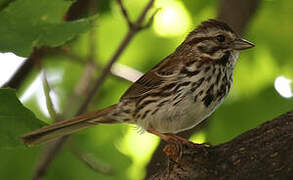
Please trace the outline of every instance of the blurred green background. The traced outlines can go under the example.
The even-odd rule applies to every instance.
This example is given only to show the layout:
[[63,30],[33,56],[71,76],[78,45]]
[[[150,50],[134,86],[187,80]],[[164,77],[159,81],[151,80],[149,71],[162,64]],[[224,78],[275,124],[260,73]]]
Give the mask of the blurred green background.
[[[223,104],[209,119],[206,126],[192,137],[193,142],[210,142],[214,144],[219,144],[230,140],[245,131],[251,129],[264,122],[293,109],[292,89],[289,81],[293,79],[293,51],[292,47],[293,33],[293,1],[287,0],[262,0],[254,16],[248,24],[244,37],[255,44],[255,48],[241,53],[234,75],[234,84],[231,92]],[[100,125],[73,135],[69,143],[63,147],[49,168],[47,174],[43,179],[96,179],[115,180],[119,179],[139,180],[143,179],[146,173],[145,168],[152,156],[159,142],[158,138],[147,133],[140,134],[135,126],[121,124],[119,125]],[[42,58],[42,66],[45,70],[52,90],[51,94],[56,110],[62,117],[69,118],[75,113],[87,94],[85,79],[90,79],[88,84],[92,84],[108,61],[127,32],[127,25],[121,13],[117,2],[112,0],[100,0],[97,6],[98,15],[94,19],[94,25],[68,35],[75,37],[61,47],[75,56],[53,53]],[[219,1],[208,0],[204,1],[196,0],[156,0],[154,6],[148,14],[147,19],[158,8],[162,8],[156,15],[152,25],[138,34],[129,45],[115,65],[116,73],[125,73],[128,78],[132,73],[135,78],[140,74],[136,71],[145,72],[169,54],[184,40],[185,36],[203,20],[216,17],[218,12]],[[0,149],[0,179],[31,179],[43,151],[43,147],[23,148]],[[51,122],[46,107],[42,88],[39,68],[36,66],[17,90],[18,97],[38,118],[48,123]],[[113,74],[108,77],[103,86],[94,97],[88,111],[92,111],[118,102],[121,95],[132,83]],[[136,19],[144,7],[148,0],[123,0],[124,4],[132,20]],[[111,175],[95,172],[84,164],[80,159],[84,154],[109,174],[111,168]],[[0,1],[1,11],[5,12],[11,4],[7,1]],[[64,16],[62,9],[56,6],[49,10],[61,15],[55,18]],[[33,49],[23,50],[20,45],[19,50],[12,51],[19,55],[23,55]],[[5,66],[5,59],[1,59],[0,66]],[[50,23],[54,23],[54,18],[48,16]],[[84,12],[84,17],[93,13]],[[6,42],[1,42],[0,47],[4,47]],[[35,13],[31,9],[24,13]],[[71,4],[64,5],[65,11]],[[47,45],[60,45],[56,42]],[[47,43],[34,43],[40,46]],[[16,0],[15,2],[26,2],[23,0]],[[20,14],[19,17],[28,16]],[[89,55],[93,56],[89,61]],[[72,147],[76,150],[74,154]]]

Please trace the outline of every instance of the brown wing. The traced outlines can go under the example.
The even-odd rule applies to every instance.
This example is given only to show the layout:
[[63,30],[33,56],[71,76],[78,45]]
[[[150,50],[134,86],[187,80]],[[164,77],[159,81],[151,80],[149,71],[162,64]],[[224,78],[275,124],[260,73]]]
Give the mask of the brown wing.
[[[133,84],[129,88],[124,94],[121,98],[121,100],[135,98],[139,97],[145,94],[146,93],[151,91],[162,85],[163,83],[172,79],[177,72],[178,67],[179,63],[172,63],[170,59],[170,57],[168,57],[162,61],[145,74]],[[173,58],[172,61],[174,60]]]

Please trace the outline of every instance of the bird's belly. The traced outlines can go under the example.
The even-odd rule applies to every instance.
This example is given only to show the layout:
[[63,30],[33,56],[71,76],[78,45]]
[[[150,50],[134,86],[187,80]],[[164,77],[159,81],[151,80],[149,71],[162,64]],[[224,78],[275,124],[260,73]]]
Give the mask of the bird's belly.
[[176,105],[172,103],[168,103],[160,108],[154,116],[150,116],[146,119],[142,121],[138,121],[138,123],[142,128],[147,129],[151,128],[156,130],[162,133],[177,133],[191,128],[197,125],[212,113],[216,108],[219,105],[214,102],[210,104],[207,108],[202,101],[193,101],[194,98],[186,96],[180,103]]

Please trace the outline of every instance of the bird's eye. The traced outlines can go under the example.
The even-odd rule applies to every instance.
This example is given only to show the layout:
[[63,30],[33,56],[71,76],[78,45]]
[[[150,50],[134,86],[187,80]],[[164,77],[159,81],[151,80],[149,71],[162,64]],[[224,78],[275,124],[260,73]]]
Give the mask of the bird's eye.
[[225,40],[225,36],[223,35],[220,35],[216,36],[217,41],[222,42],[226,41]]

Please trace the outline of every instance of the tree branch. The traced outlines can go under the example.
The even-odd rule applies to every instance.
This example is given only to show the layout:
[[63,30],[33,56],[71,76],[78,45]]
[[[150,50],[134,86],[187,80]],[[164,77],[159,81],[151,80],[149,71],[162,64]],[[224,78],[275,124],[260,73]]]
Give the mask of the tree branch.
[[126,21],[128,25],[128,27],[131,27],[133,23],[132,23],[130,19],[127,11],[122,2],[122,0],[117,0],[118,4],[119,4],[120,8],[125,20],[126,20]]
[[173,145],[167,145],[165,151],[169,156],[169,162],[168,167],[164,171],[153,176],[150,180],[180,180],[195,179],[199,180],[226,179],[249,180],[251,179],[264,180],[272,179],[277,180],[286,180],[293,179],[293,110],[242,134],[227,143],[215,146],[202,146],[204,145],[184,146],[182,158],[178,160],[178,155]]
[[246,27],[251,18],[253,17],[261,2],[261,0],[221,0],[220,3],[218,11],[218,19],[222,20],[226,22],[231,26],[233,30],[241,35],[245,32]]
[[[143,27],[143,20],[144,20],[147,13],[150,9],[152,6],[154,2],[154,0],[150,0],[135,23],[130,23],[132,24],[129,28],[128,32],[121,43],[118,48],[115,52],[112,58],[111,58],[99,77],[95,82],[93,87],[89,93],[89,94],[82,105],[80,107],[76,115],[79,115],[85,112],[91,100],[97,91],[102,85],[106,78],[109,74],[112,66],[117,60],[133,38],[138,32],[142,30],[147,27]],[[70,136],[64,136],[53,143],[48,149],[41,162],[39,167],[37,169],[34,179],[35,180],[42,178],[45,174],[47,170],[47,169],[61,148],[68,138]]]
[[2,87],[8,87],[16,89],[19,89],[21,85],[24,80],[32,71],[37,60],[38,60],[41,55],[38,49],[35,49],[29,58],[24,61],[24,62],[17,70],[12,76]]
[[[134,69],[125,65],[119,64],[116,63],[115,65],[114,63],[111,69],[111,73],[113,76],[126,81],[134,82],[140,77],[143,75],[141,72]],[[49,48],[45,49],[47,55],[58,55],[66,57],[71,61],[74,63],[84,66],[86,66],[89,64],[84,60],[85,58],[63,47],[58,47],[60,48]],[[95,64],[97,60],[93,60],[91,66],[96,66],[93,68],[96,68],[94,72],[103,70],[101,66],[100,68],[100,64]]]
[[149,2],[141,14],[138,19],[134,24],[136,25],[134,26],[130,26],[128,32],[124,38],[116,51],[111,59],[102,72],[100,76],[96,81],[92,89],[89,93],[89,95],[84,102],[78,112],[77,115],[84,113],[88,106],[92,98],[98,89],[99,89],[110,72],[112,66],[117,60],[125,49],[129,43],[137,33],[138,32],[143,29],[137,28],[142,26],[143,19],[144,19],[146,14],[152,6],[154,2],[154,0],[150,0]]
[[104,163],[96,159],[93,155],[86,153],[82,152],[81,149],[78,148],[78,146],[72,145],[71,146],[71,152],[82,162],[88,167],[94,171],[99,173],[102,174],[109,175],[113,175],[114,173],[114,171],[112,167],[107,164]]
[[33,179],[34,180],[38,180],[42,178],[45,174],[49,165],[53,160],[58,152],[59,152],[61,148],[57,148],[63,144],[63,142],[59,141],[57,141],[55,142],[46,146],[48,147],[46,148],[44,153],[43,153],[35,172]]

